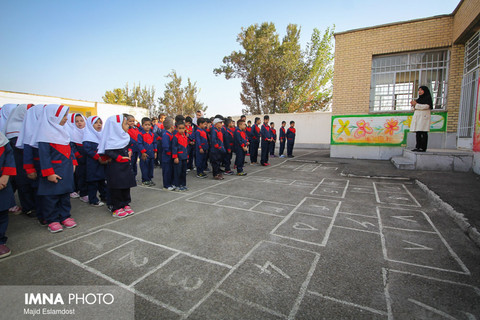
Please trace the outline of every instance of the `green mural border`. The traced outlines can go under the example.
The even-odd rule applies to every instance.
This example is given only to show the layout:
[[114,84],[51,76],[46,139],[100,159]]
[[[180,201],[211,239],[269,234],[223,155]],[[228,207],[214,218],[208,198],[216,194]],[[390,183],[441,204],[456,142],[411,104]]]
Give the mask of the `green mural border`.
[[[371,114],[349,115],[338,115],[332,116],[331,121],[331,128],[330,145],[343,145],[366,146],[406,146],[407,139],[407,135],[410,130],[404,130],[404,137],[401,143],[397,143],[362,143],[338,142],[333,141],[333,123],[336,118],[342,118],[347,117],[351,118],[366,117],[386,117],[393,116],[395,117],[400,115],[404,116],[413,116],[413,112],[409,113],[401,113]],[[448,112],[444,111],[439,111],[435,112],[432,112],[432,115],[442,115],[445,119],[442,128],[434,129],[430,130],[430,132],[446,132],[447,123],[448,117]]]

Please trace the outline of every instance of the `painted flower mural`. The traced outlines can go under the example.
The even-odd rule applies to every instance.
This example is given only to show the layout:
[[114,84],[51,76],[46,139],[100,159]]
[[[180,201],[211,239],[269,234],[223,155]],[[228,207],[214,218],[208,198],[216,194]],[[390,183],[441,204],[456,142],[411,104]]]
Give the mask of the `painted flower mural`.
[[371,127],[369,123],[364,120],[361,120],[356,122],[358,128],[355,130],[354,134],[355,138],[358,138],[365,137],[365,135],[374,133],[373,132],[373,130]]
[[389,119],[388,119],[384,125],[385,129],[385,134],[389,134],[392,135],[396,132],[394,131],[398,131],[400,128],[398,125],[399,121],[393,118]]

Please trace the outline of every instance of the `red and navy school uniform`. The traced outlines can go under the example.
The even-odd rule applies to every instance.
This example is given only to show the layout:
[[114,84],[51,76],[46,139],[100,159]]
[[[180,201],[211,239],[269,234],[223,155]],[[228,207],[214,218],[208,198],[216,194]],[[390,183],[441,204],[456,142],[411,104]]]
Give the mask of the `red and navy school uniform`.
[[113,207],[112,211],[120,209],[130,204],[131,200],[130,192],[130,188],[135,187],[136,183],[131,161],[128,159],[124,159],[124,157],[128,157],[130,149],[129,149],[128,145],[120,149],[113,149],[105,150],[105,155],[109,157],[111,160],[106,167],[106,178],[107,184],[110,194],[111,203]]
[[285,149],[286,136],[286,132],[284,126],[283,126],[280,128],[279,143],[280,141],[279,156],[283,155],[283,153]]
[[140,149],[138,141],[138,137],[140,134],[139,128],[135,126],[130,128],[129,127],[128,133],[130,137],[130,141],[129,148],[132,152],[131,161],[134,177],[136,177],[137,173],[137,160],[139,156]]
[[[87,155],[86,160],[86,178],[88,189],[88,196],[90,204],[96,204],[101,200],[105,202],[109,205],[111,204],[107,191],[106,182],[106,174],[105,176],[106,165],[99,162],[99,158],[100,159],[105,161],[109,159],[107,156],[98,154],[98,143],[90,141],[84,141],[83,146]],[[100,200],[99,200],[97,196],[97,191],[100,196]]]
[[[71,204],[70,201],[70,194],[74,189],[74,173],[73,169],[77,164],[75,157],[70,144],[64,145],[45,142],[38,142],[38,148],[40,161],[41,175],[39,185],[38,194],[43,196],[42,202],[43,210],[43,219],[49,224],[56,222],[61,222],[70,217]],[[49,181],[46,177],[55,174],[61,177],[56,183]]]
[[164,188],[172,187],[173,174],[172,151],[172,145],[173,135],[174,134],[165,129],[162,139],[162,156],[161,160],[162,164],[162,172],[163,182]]
[[157,156],[155,159],[155,163],[156,167],[161,165],[162,141],[162,137],[164,132],[164,128],[163,123],[159,121],[154,125],[152,130],[155,135],[155,140],[157,151]]
[[272,137],[272,132],[270,126],[267,124],[263,124],[261,130],[261,164],[263,165],[268,164],[269,160],[270,144],[270,140]]
[[73,152],[77,161],[78,165],[75,170],[74,175],[74,181],[75,191],[79,191],[80,196],[83,197],[88,195],[88,187],[87,183],[86,176],[87,175],[86,170],[87,154],[84,148],[83,144],[71,142],[70,144]]
[[258,154],[258,150],[260,142],[261,135],[260,133],[260,129],[257,124],[254,124],[251,129],[252,133],[251,134],[251,138],[250,159],[252,163],[256,163],[257,162]]
[[250,126],[246,126],[246,134],[248,142],[248,155],[250,155],[251,151],[251,145],[252,131],[252,127]]
[[231,164],[232,156],[235,151],[234,146],[234,133],[236,129],[237,128],[234,127],[230,128],[226,128],[224,135],[224,143],[226,151],[225,157],[224,159],[225,167],[225,171],[227,172],[231,171]]
[[188,152],[187,169],[193,170],[193,165],[195,152],[195,148],[194,143],[195,143],[194,134],[194,128],[191,124],[190,126],[186,126],[185,128],[186,135],[188,139]]
[[157,151],[155,134],[151,131],[146,133],[143,129],[138,137],[138,144],[141,149],[139,155],[144,154],[142,153],[147,153],[147,159],[143,160],[140,156],[140,167],[142,175],[142,182],[152,181],[154,173],[155,158],[155,154]]
[[[211,146],[212,138],[212,130],[213,126],[209,128],[207,127],[205,130],[207,134],[208,144],[210,146]],[[206,151],[206,155],[204,159],[205,163],[204,166],[205,170],[208,170],[208,162],[211,158],[210,157],[210,149],[209,147]]]
[[[18,189],[18,196],[20,203],[23,212],[29,214],[34,210],[36,206],[35,199],[35,190],[32,186],[31,181],[27,176],[27,174],[24,168],[24,163],[23,156],[24,150],[16,147],[18,136],[13,138],[9,139],[13,154],[16,167],[16,175],[10,179],[14,192]],[[34,217],[33,213],[30,217]]]
[[15,200],[12,186],[10,181],[11,177],[16,176],[16,167],[12,148],[8,143],[0,148],[0,176],[5,175],[10,176],[9,181],[6,187],[0,190],[0,244],[6,244],[7,238],[5,234],[8,227],[9,217],[8,213],[8,209],[15,206]]
[[173,184],[177,187],[186,187],[186,178],[187,162],[189,157],[188,152],[188,138],[185,134],[181,134],[177,132],[174,136],[172,140],[172,159],[179,159],[179,164],[173,164],[174,177]]
[[296,129],[292,127],[291,127],[287,130],[286,134],[287,142],[287,154],[288,156],[292,156],[293,152],[294,142],[295,144]]
[[[207,134],[207,132],[203,129],[197,127],[197,129],[195,132],[195,162],[197,170],[197,174],[199,174],[204,173],[207,154],[207,150],[209,149],[209,144]],[[200,149],[204,151],[204,153],[200,153]]]
[[211,135],[210,158],[212,165],[213,175],[214,177],[221,173],[220,170],[220,165],[223,158],[226,152],[224,144],[224,140],[222,131],[212,126]]
[[243,131],[238,128],[236,128],[234,135],[234,146],[236,155],[235,164],[237,169],[237,173],[239,173],[243,172],[243,168],[245,160],[245,153],[246,153],[243,148],[247,146],[248,144],[248,139],[246,131]]
[[272,128],[271,128],[271,130],[273,141],[270,142],[270,155],[273,156],[274,156],[276,140],[277,140],[277,136],[276,129]]
[[28,174],[37,173],[37,179],[29,179],[31,188],[32,188],[35,196],[35,214],[38,220],[43,223],[43,209],[42,202],[43,196],[38,194],[39,181],[41,176],[41,171],[39,154],[38,149],[27,144],[24,144],[23,155],[23,167],[27,176]]

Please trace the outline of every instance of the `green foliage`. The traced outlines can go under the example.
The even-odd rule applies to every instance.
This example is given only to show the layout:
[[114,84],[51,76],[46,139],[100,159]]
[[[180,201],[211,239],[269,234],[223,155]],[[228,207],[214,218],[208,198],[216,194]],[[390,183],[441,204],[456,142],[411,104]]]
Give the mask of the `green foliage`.
[[125,105],[142,107],[148,109],[151,115],[155,107],[155,90],[153,86],[149,87],[145,86],[142,89],[140,83],[137,85],[133,84],[133,89],[130,89],[128,83],[126,83],[125,88],[116,88],[111,91],[106,91],[105,94],[102,98],[105,103]]
[[188,77],[186,86],[182,86],[182,77],[177,75],[176,71],[173,70],[165,77],[171,79],[165,86],[163,97],[158,98],[159,107],[159,111],[173,116],[178,114],[187,115],[194,115],[195,111],[200,110],[205,111],[208,107],[198,100],[198,94],[201,90],[196,86],[196,82],[192,82]]
[[213,70],[215,75],[224,75],[226,79],[241,78],[242,91],[240,97],[241,101],[246,107],[242,112],[254,114],[284,112],[305,112],[325,109],[332,96],[333,56],[333,36],[334,28],[328,28],[323,34],[315,28],[306,49],[302,51],[300,44],[300,28],[294,24],[288,24],[285,37],[281,41],[273,23],[256,24],[242,29],[242,32],[237,35],[237,41],[244,51],[234,51],[228,56],[224,57],[222,66]]

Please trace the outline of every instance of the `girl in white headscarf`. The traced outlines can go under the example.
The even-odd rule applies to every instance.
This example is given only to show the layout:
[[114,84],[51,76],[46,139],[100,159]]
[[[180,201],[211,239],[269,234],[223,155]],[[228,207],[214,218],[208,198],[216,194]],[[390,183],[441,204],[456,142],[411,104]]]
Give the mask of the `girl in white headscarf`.
[[23,154],[23,147],[21,148],[16,147],[18,138],[22,129],[27,109],[33,107],[33,104],[20,104],[11,111],[5,127],[6,136],[9,140],[12,148],[16,165],[17,174],[13,180],[12,178],[12,186],[14,187],[14,191],[18,190],[18,195],[23,214],[24,213],[31,217],[35,217],[35,209],[36,205],[35,200],[35,190],[32,188],[31,181],[28,177],[24,167]]
[[75,190],[71,195],[71,198],[80,198],[81,201],[88,203],[88,189],[86,179],[86,158],[87,156],[83,146],[83,138],[86,131],[86,119],[81,113],[69,113],[66,127],[70,135],[70,144],[73,152],[78,163],[74,176]]
[[6,245],[7,238],[5,234],[8,226],[9,218],[8,213],[10,208],[15,205],[13,190],[9,181],[10,177],[16,175],[16,171],[12,148],[11,147],[7,138],[0,131],[0,258],[4,258],[11,254],[11,250]]
[[70,200],[70,194],[73,190],[73,180],[74,166],[78,165],[70,146],[70,136],[64,126],[67,121],[67,115],[69,108],[65,105],[51,104],[44,107],[41,122],[36,133],[36,138],[33,146],[38,147],[40,160],[40,164],[42,177],[40,178],[38,194],[43,196],[43,213],[50,232],[54,233],[63,231],[63,227],[72,228],[77,225],[70,214],[71,207]]
[[[87,119],[83,142],[83,146],[87,155],[86,164],[86,178],[88,189],[88,195],[89,203],[93,206],[101,206],[105,205],[104,201],[110,204],[107,198],[107,195],[105,179],[105,172],[107,161],[107,157],[98,154],[98,146],[102,137],[102,128],[103,124],[102,119],[97,116],[92,116]],[[97,196],[97,191],[100,195],[100,201]]]
[[129,127],[127,121],[127,115],[115,115],[107,118],[103,131],[103,135],[98,148],[98,153],[106,155],[112,160],[107,164],[106,175],[107,185],[109,189],[112,205],[113,217],[123,218],[134,213],[129,204],[131,201],[130,188],[136,186],[136,183],[132,168],[131,159],[131,150],[129,150],[130,137],[128,133]]
[[10,114],[18,105],[16,104],[5,104],[0,110],[0,132],[4,133],[5,135],[6,124]]

